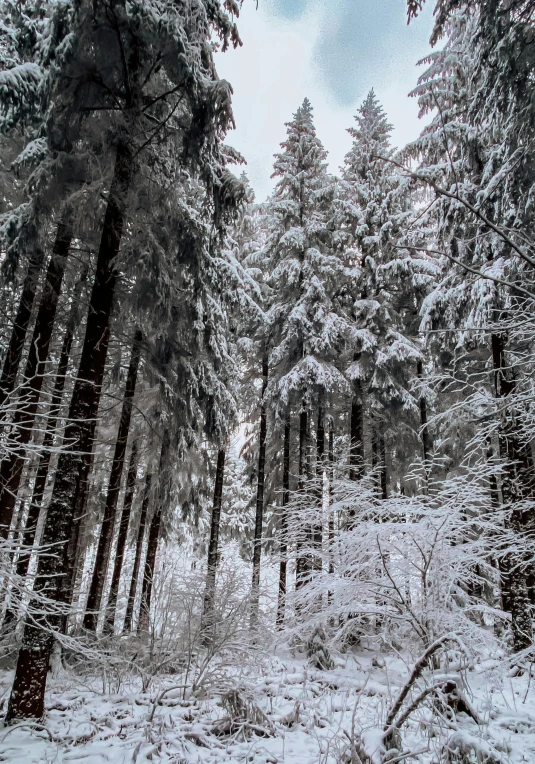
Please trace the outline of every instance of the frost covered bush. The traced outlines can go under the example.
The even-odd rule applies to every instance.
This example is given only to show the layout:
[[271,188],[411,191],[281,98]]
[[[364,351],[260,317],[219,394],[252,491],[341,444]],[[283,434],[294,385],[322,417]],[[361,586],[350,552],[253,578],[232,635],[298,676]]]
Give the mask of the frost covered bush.
[[204,693],[208,686],[218,685],[225,680],[225,668],[229,665],[246,665],[254,651],[248,647],[248,591],[232,565],[222,564],[218,572],[218,577],[211,640],[205,640],[202,625],[205,577],[204,570],[185,571],[180,561],[171,561],[163,565],[155,582],[156,586],[153,591],[152,617],[148,632],[134,637],[127,637],[136,651],[136,667],[142,677],[144,690],[148,688],[158,675],[172,674],[183,688],[184,695]]
[[[395,648],[408,647],[418,652],[446,634],[454,633],[462,637],[474,652],[495,640],[495,627],[506,617],[499,608],[497,564],[519,540],[507,530],[506,514],[492,506],[488,484],[490,467],[480,464],[437,485],[430,484],[427,494],[379,499],[373,478],[357,483],[345,480],[334,480],[330,505],[325,497],[322,507],[314,507],[310,488],[293,501],[289,514],[291,518],[288,536],[303,555],[315,561],[310,572],[288,599],[294,610],[293,628],[310,639],[318,627],[318,616],[333,642],[351,644],[363,637],[372,638]],[[324,529],[321,547],[311,537],[310,529],[319,525]]]

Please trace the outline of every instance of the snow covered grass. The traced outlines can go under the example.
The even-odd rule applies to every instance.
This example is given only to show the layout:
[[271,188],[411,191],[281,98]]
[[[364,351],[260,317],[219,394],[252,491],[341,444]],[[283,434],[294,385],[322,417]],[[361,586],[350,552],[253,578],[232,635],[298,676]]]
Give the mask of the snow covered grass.
[[[133,676],[120,694],[104,693],[100,676],[82,682],[80,676],[66,672],[49,680],[46,716],[39,725],[26,723],[0,730],[0,760],[20,764],[79,761],[89,764],[143,762],[252,762],[278,764],[354,764],[365,751],[372,761],[471,764],[512,764],[535,761],[535,680],[528,671],[514,677],[500,656],[483,658],[471,666],[450,665],[433,671],[425,669],[411,697],[441,678],[454,677],[477,721],[463,712],[448,716],[435,698],[421,704],[401,727],[402,751],[380,752],[385,720],[413,668],[414,661],[406,655],[379,656],[371,649],[336,657],[336,667],[331,671],[318,671],[310,667],[304,657],[286,648],[273,657],[265,656],[246,668],[230,665],[220,683],[192,694],[177,684],[176,675],[158,676],[149,692],[142,692],[140,681]],[[3,701],[5,705],[12,675],[5,671],[0,678]],[[235,710],[243,699],[246,718]],[[231,711],[238,714],[229,725]]]

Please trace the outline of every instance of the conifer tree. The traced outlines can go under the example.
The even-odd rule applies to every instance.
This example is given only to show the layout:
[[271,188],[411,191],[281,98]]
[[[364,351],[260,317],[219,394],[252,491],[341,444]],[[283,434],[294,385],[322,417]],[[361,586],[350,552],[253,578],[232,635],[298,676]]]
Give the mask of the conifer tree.
[[410,336],[410,328],[405,317],[408,308],[418,308],[418,258],[402,247],[407,239],[405,232],[412,213],[410,190],[396,169],[385,160],[393,157],[394,151],[390,142],[391,126],[372,89],[358,110],[355,127],[348,129],[354,140],[344,162],[339,194],[336,200],[337,242],[353,274],[354,285],[347,297],[347,307],[352,326],[348,336],[345,372],[352,386],[350,426],[350,470],[352,479],[362,478],[365,454],[364,437],[366,419],[372,433],[368,447],[373,458],[374,442],[384,442],[387,427],[400,427],[399,415],[405,413],[407,435],[417,406],[408,386],[416,363],[422,356],[416,338]]
[[[222,162],[218,153],[219,137],[230,120],[229,87],[217,79],[205,43],[214,30],[226,44],[232,35],[237,40],[233,22],[216,4],[207,16],[202,2],[197,3],[201,24],[191,9],[174,8],[162,25],[158,11],[144,16],[142,25],[123,2],[116,2],[111,17],[104,7],[81,3],[72,10],[68,43],[48,82],[47,94],[50,131],[49,141],[56,143],[65,136],[79,145],[97,121],[111,119],[114,161],[82,353],[71,402],[65,436],[66,447],[60,456],[43,536],[44,544],[67,541],[86,459],[83,454],[91,454],[109,340],[110,320],[118,274],[115,261],[119,252],[134,172],[148,152],[143,153],[179,109],[182,120],[181,161],[206,180],[217,216],[235,198],[228,183],[221,183]],[[8,711],[9,720],[42,715],[48,661],[52,647],[54,618],[41,614],[39,626],[27,619]],[[46,593],[52,603],[59,601],[64,563],[60,554],[39,558],[35,590]],[[103,86],[87,93],[85,103],[76,88],[86,73],[96,68],[101,72]],[[143,119],[153,123],[147,125],[149,138],[134,147],[132,139]],[[79,113],[87,108],[93,119],[79,121]],[[164,48],[163,67],[155,66],[155,58],[159,59]],[[61,103],[72,103],[75,109],[61,109]],[[118,100],[110,104],[110,91]],[[117,115],[117,102],[122,105]]]
[[[521,539],[533,516],[529,503],[533,496],[533,467],[524,412],[517,395],[525,379],[508,327],[522,319],[531,297],[520,292],[520,273],[523,284],[530,284],[533,265],[522,230],[533,223],[530,199],[532,184],[528,146],[532,129],[527,121],[506,118],[524,109],[525,90],[504,87],[504,80],[510,81],[511,67],[524,66],[523,58],[514,61],[505,29],[522,37],[527,31],[521,20],[513,21],[507,10],[499,18],[478,3],[475,9],[462,2],[457,9],[442,3],[434,34],[447,33],[445,48],[429,57],[430,66],[422,76],[416,91],[423,114],[438,108],[439,113],[410,151],[423,162],[417,174],[437,195],[436,212],[439,251],[442,255],[442,279],[424,304],[426,325],[433,327],[445,322],[459,331],[449,337],[457,343],[455,347],[444,338],[441,350],[458,380],[470,375],[472,387],[477,378],[476,395],[487,399],[489,411],[491,390],[497,399],[495,405],[501,413],[485,420],[492,425],[480,433],[482,451],[496,439],[503,465],[502,498],[510,513],[508,523]],[[514,554],[499,557],[503,605],[511,612],[513,641],[517,651],[531,644],[531,625],[528,613],[531,586],[529,568]],[[483,365],[469,358],[478,352],[492,358],[493,374],[490,379]],[[474,395],[467,398],[467,406],[481,406]],[[489,490],[495,497],[496,487],[489,484]],[[437,89],[437,79],[446,84]],[[495,12],[501,3],[492,4]]]

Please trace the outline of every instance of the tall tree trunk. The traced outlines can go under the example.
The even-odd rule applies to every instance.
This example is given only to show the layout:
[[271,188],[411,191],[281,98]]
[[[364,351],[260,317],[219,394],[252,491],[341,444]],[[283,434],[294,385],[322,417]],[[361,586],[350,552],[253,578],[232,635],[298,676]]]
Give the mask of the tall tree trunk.
[[146,522],[151,491],[152,475],[149,470],[146,475],[139,523],[137,535],[134,564],[131,576],[127,606],[123,627],[123,631],[129,632],[132,627],[136,594],[141,564],[141,558],[146,526]]
[[0,378],[0,407],[4,406],[7,399],[14,387],[24,346],[26,335],[30,320],[35,296],[37,290],[40,272],[43,266],[44,253],[38,248],[29,260],[27,273],[24,282],[17,312],[14,322]]
[[313,569],[321,571],[322,567],[322,559],[321,555],[323,539],[323,527],[322,523],[323,511],[323,485],[325,446],[325,436],[324,413],[321,403],[318,409],[318,414],[316,440],[316,469],[317,491],[317,501],[319,518],[312,528],[312,538],[313,548],[319,552],[319,555],[315,556],[312,565]]
[[141,351],[142,332],[138,329],[135,333],[126,383],[122,409],[108,487],[103,519],[84,620],[84,627],[89,630],[96,631],[102,601],[113,538],[117,506],[120,490],[134,398]]
[[72,238],[72,232],[68,224],[60,221],[52,254],[49,263],[35,325],[30,344],[24,375],[24,380],[18,396],[19,405],[13,418],[10,437],[10,452],[0,465],[0,530],[3,537],[7,538],[25,462],[26,446],[30,441],[37,412],[44,375],[67,258]]
[[131,509],[135,490],[137,467],[137,440],[135,440],[132,447],[127,478],[126,488],[120,522],[112,577],[107,607],[106,627],[111,631],[113,631],[117,598],[127,538]]
[[[502,422],[498,436],[500,455],[505,465],[502,480],[502,494],[504,503],[510,507],[509,526],[512,531],[519,536],[524,535],[526,520],[517,506],[524,498],[529,481],[519,439],[518,424],[513,410],[509,408],[502,412]],[[506,557],[500,557],[500,567],[502,590],[502,601],[511,614],[513,643],[515,652],[521,651],[532,644],[532,629],[529,598],[527,584],[527,565],[512,552]],[[507,399],[515,392],[516,384],[512,370],[508,368],[505,356],[505,338],[501,335],[495,334],[491,336],[496,398]]]
[[202,624],[203,639],[207,642],[211,642],[214,626],[215,593],[216,587],[216,576],[219,552],[219,538],[225,459],[225,449],[220,449],[218,453],[213,504],[211,519],[210,536],[208,552],[206,582],[204,598]]
[[169,431],[165,430],[163,435],[158,473],[158,495],[149,530],[147,548],[142,585],[141,604],[137,632],[148,632],[150,624],[150,609],[156,559],[160,533],[162,515],[166,504],[164,487],[166,466],[170,444],[170,436]]
[[80,319],[80,306],[79,301],[81,290],[87,278],[87,269],[84,268],[76,287],[63,341],[47,420],[46,429],[42,445],[42,451],[35,479],[32,497],[23,537],[23,546],[26,552],[19,559],[17,567],[17,573],[22,576],[26,576],[30,557],[30,552],[34,543],[36,530],[46,485],[59,413],[70,358],[70,354],[75,332]]
[[68,606],[72,603],[79,571],[78,567],[83,556],[82,541],[84,537],[84,532],[91,471],[93,462],[93,453],[84,453],[83,458],[83,463],[80,477],[73,501],[74,505],[73,520],[68,538],[65,545],[63,560],[63,566],[64,574],[59,588],[58,601],[62,603],[64,611],[60,621],[60,632],[66,635],[68,623]]
[[[54,486],[42,538],[44,545],[66,543],[74,518],[76,489],[83,472],[84,454],[92,452],[94,436],[108,349],[110,320],[117,277],[113,262],[118,253],[122,234],[127,195],[132,171],[132,157],[125,143],[120,143],[117,149],[114,173],[105,214],[94,283],[90,300],[85,336],[78,373],[73,392],[69,411],[63,450],[59,457]],[[44,711],[44,698],[48,665],[55,637],[50,627],[59,623],[58,614],[46,616],[41,606],[40,613],[27,617],[6,717],[7,721],[22,718],[40,718]],[[52,602],[60,600],[61,580],[65,570],[65,554],[59,553],[39,556],[35,590],[41,594],[45,593]]]
[[[424,395],[421,395],[419,400],[420,418],[420,427],[425,471],[427,475],[430,468],[430,461],[432,446],[428,424],[427,407],[427,403]],[[421,360],[417,360],[417,375],[419,379],[423,379],[423,364]]]
[[287,551],[288,547],[287,532],[287,525],[288,521],[286,508],[289,502],[290,496],[290,447],[291,425],[291,416],[288,410],[285,420],[283,454],[283,485],[282,504],[280,516],[280,561],[279,576],[278,599],[276,623],[278,628],[282,628],[284,623],[285,611],[285,602],[287,587]]
[[362,390],[360,380],[356,379],[353,384],[353,393],[351,405],[350,432],[350,453],[349,458],[350,466],[349,477],[351,481],[356,481],[362,478],[364,474],[364,439]]
[[374,482],[378,496],[383,499],[387,499],[387,480],[386,457],[386,446],[384,436],[382,432],[381,423],[372,421],[372,466],[374,474]]
[[268,382],[268,358],[265,354],[262,363],[262,388],[261,399],[259,449],[255,525],[253,549],[253,563],[251,597],[251,630],[256,627],[258,620],[261,559],[262,540],[264,505],[265,463],[266,453],[267,417],[265,398],[265,394]]
[[[302,495],[305,488],[307,479],[308,467],[308,412],[306,400],[303,400],[302,407],[300,413],[299,446],[299,464],[298,462],[299,476],[298,489]],[[309,554],[302,548],[307,546],[310,539],[310,530],[307,522],[302,525],[300,523],[297,532],[296,590],[301,588],[305,582],[310,570],[310,563]]]
[[380,493],[382,499],[385,500],[388,498],[388,481],[387,476],[386,453],[386,447],[385,438],[383,433],[380,429],[378,438],[379,452],[379,457]]
[[[334,529],[334,517],[331,509],[333,501],[334,485],[334,426],[331,418],[329,429],[329,442],[328,451],[329,473],[329,507],[328,530],[329,554],[329,564],[328,568],[329,574],[334,574],[334,540],[335,536]],[[332,603],[333,594],[329,590],[328,597],[328,604]]]
[[137,630],[139,632],[148,632],[150,624],[150,610],[152,595],[153,580],[160,532],[162,512],[158,502],[155,508],[150,524],[147,548],[142,585],[141,604]]

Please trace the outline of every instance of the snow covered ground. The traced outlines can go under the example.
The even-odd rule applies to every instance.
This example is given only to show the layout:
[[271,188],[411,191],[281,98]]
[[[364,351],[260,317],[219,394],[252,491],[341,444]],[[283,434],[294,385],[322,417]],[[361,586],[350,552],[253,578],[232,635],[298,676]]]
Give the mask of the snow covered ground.
[[[362,652],[340,658],[334,671],[321,672],[308,667],[306,661],[284,653],[259,661],[256,669],[223,678],[218,689],[214,686],[189,698],[171,674],[161,678],[147,693],[140,692],[133,679],[120,694],[102,693],[103,679],[85,683],[66,674],[49,682],[46,716],[41,724],[22,724],[0,730],[0,761],[22,764],[74,762],[122,764],[152,762],[238,763],[332,764],[359,760],[351,756],[350,739],[356,732],[373,761],[379,761],[378,747],[385,719],[413,665],[399,657],[374,658],[374,652]],[[460,673],[450,666],[447,675],[456,677],[467,700],[479,718],[477,723],[461,712],[454,723],[428,704],[420,707],[402,727],[403,754],[396,754],[389,760],[428,763],[442,761],[484,764],[535,762],[535,678],[526,673],[514,678],[500,659],[486,659]],[[239,689],[239,698],[248,704],[248,722],[237,720],[229,726],[229,706],[236,698],[231,688]],[[2,698],[5,705],[11,678],[6,671],[1,677]],[[430,682],[430,674],[423,674],[416,692]],[[451,751],[445,759],[446,740]],[[459,758],[461,748],[467,752],[464,758]]]

